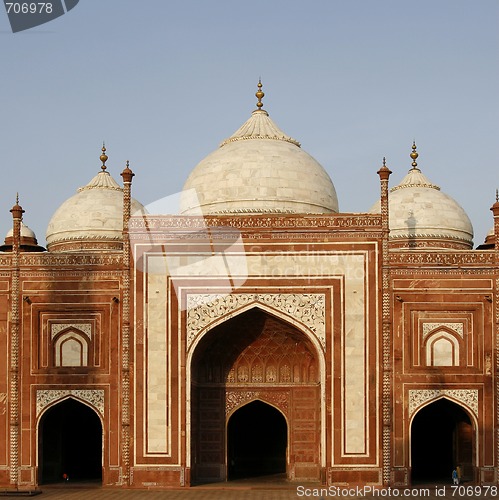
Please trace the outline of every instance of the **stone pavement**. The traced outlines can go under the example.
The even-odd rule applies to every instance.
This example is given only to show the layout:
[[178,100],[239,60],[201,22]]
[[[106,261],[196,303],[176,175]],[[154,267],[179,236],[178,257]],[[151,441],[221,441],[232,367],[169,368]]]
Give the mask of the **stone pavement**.
[[244,480],[178,489],[158,490],[144,490],[91,487],[83,484],[53,485],[40,487],[41,493],[34,498],[41,500],[173,500],[280,500],[304,498],[318,499],[341,498],[346,499],[375,498],[394,498],[398,497],[407,498],[437,500],[444,499],[468,499],[493,498],[499,500],[498,487],[477,486],[466,483],[454,489],[450,484],[430,485],[419,485],[408,488],[355,487],[337,486],[326,487],[316,483],[297,483],[280,480],[271,481]]

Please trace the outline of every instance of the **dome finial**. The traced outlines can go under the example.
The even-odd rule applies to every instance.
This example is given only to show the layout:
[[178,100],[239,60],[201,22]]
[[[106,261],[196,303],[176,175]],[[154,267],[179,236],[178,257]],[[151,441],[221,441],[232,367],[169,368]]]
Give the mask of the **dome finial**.
[[101,167],[102,171],[106,171],[106,167],[105,163],[108,159],[108,156],[105,154],[106,150],[105,144],[103,141],[103,145],[101,150],[102,152],[100,159],[102,161],[102,165]]
[[496,189],[496,202],[499,202],[499,189]]
[[413,169],[417,169],[417,164],[416,159],[417,159],[419,155],[416,151],[417,147],[415,141],[413,141],[412,150],[410,156],[412,159],[412,167]]
[[258,109],[262,109],[263,106],[262,99],[265,95],[263,91],[262,92],[262,87],[261,78],[259,78],[259,81],[257,86],[258,88],[257,93],[256,91],[255,95],[258,99],[258,101],[256,105]]

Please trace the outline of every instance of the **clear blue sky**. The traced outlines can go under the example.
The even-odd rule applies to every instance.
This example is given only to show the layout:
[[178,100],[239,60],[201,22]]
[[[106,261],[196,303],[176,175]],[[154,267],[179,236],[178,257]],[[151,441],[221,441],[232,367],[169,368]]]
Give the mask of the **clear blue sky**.
[[409,169],[412,139],[417,140],[420,167],[424,174],[463,206],[475,227],[475,245],[481,243],[493,223],[490,210],[499,182],[498,134],[499,130],[499,2],[495,0],[271,0],[266,2],[231,0],[81,0],[77,6],[59,19],[28,31],[11,34],[6,13],[0,11],[1,110],[0,119],[0,159],[2,178],[0,185],[0,240],[11,226],[11,209],[18,191],[27,223],[43,245],[47,225],[56,208],[99,171],[102,140],[106,141],[109,170],[117,181],[127,159],[135,173],[133,196],[145,204],[181,190],[190,170],[248,118],[256,103],[254,95],[259,76],[263,79],[265,108],[279,127],[302,143],[302,147],[325,167],[336,186],[341,212],[367,212],[379,195],[378,169],[384,155],[392,172],[391,185],[397,184]]

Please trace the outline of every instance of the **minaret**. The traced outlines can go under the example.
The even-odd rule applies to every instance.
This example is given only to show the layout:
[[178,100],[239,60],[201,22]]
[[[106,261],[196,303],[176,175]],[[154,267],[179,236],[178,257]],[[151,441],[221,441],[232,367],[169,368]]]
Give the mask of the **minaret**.
[[391,473],[391,454],[392,446],[391,442],[392,428],[392,390],[393,378],[391,358],[392,345],[391,338],[391,322],[392,322],[390,297],[389,221],[389,200],[388,183],[390,174],[392,173],[386,165],[386,159],[383,157],[383,163],[381,168],[377,172],[380,178],[381,188],[381,211],[382,233],[382,411],[383,419],[382,442],[383,451],[382,472],[383,485],[387,487],[390,483]]
[[129,235],[129,221],[131,213],[131,190],[132,178],[135,175],[129,167],[129,161],[121,174],[124,183],[123,192],[123,284],[122,307],[122,337],[121,341],[122,347],[121,358],[121,396],[122,426],[122,479],[125,484],[130,484],[130,293],[131,281],[130,277],[131,269],[131,257]]
[[20,452],[19,448],[20,434],[20,389],[19,385],[20,375],[20,368],[19,364],[20,354],[20,269],[20,254],[21,232],[22,214],[25,212],[19,204],[19,196],[17,195],[15,204],[10,211],[13,217],[13,237],[12,260],[11,306],[10,337],[10,362],[9,373],[10,377],[9,392],[9,410],[10,428],[9,461],[10,483],[17,487],[19,483],[19,473],[20,467],[19,460]]
[[494,224],[494,248],[496,252],[496,261],[499,261],[499,192],[496,188],[496,200],[490,210],[493,212]]

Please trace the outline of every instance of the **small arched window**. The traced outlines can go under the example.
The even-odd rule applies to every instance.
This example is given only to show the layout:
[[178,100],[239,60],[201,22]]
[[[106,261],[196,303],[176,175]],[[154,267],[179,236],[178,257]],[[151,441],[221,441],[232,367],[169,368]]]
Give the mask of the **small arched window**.
[[459,343],[456,337],[450,333],[445,331],[437,331],[428,337],[426,344],[426,362],[427,366],[459,366]]
[[69,367],[88,366],[88,339],[84,333],[74,330],[63,332],[54,339],[54,363],[56,367]]

